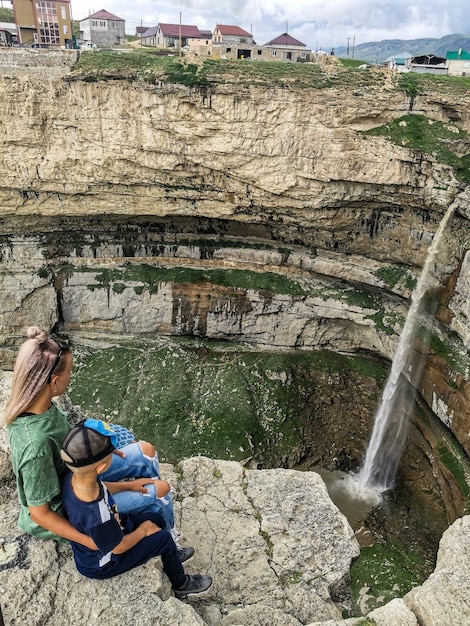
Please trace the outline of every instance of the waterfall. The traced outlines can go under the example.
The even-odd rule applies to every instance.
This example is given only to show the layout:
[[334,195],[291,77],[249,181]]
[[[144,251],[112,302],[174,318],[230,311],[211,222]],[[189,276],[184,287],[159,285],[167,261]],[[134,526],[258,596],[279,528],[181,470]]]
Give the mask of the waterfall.
[[411,391],[405,374],[413,368],[414,378],[418,380],[424,363],[412,363],[412,337],[420,305],[426,292],[433,285],[435,263],[442,235],[455,209],[454,203],[447,210],[434,236],[428,251],[427,257],[415,289],[412,295],[411,303],[389,374],[375,418],[373,430],[363,465],[358,476],[359,486],[364,489],[373,489],[381,493],[392,487],[405,440],[409,417],[414,401],[414,395]]

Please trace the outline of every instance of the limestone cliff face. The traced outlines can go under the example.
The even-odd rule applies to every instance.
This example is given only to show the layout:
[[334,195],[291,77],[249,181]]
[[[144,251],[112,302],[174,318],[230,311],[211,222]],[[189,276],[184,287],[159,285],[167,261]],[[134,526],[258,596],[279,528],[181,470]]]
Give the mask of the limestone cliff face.
[[[440,306],[431,331],[434,341],[419,349],[427,355],[424,380],[416,383],[429,404],[470,452],[466,419],[470,405],[468,349],[470,345],[469,278],[469,194],[448,168],[416,151],[359,133],[408,113],[409,103],[404,94],[390,88],[346,90],[296,90],[221,85],[202,90],[170,85],[159,86],[116,81],[89,83],[65,78],[45,79],[4,70],[0,76],[2,153],[0,157],[1,284],[4,297],[0,315],[2,364],[8,366],[20,328],[33,322],[51,326],[60,319],[68,329],[81,328],[111,332],[153,332],[236,339],[278,348],[312,349],[320,347],[344,351],[366,350],[392,359],[412,289],[438,225],[447,208],[454,202],[455,214],[445,234],[435,271],[436,286],[429,298]],[[440,95],[420,94],[414,110],[470,132],[470,95]],[[268,274],[289,282],[289,288],[261,284]],[[216,282],[213,271],[231,272],[231,284]],[[256,277],[252,286],[233,273],[239,270]],[[148,277],[148,267],[166,272]],[[175,270],[187,270],[184,278],[176,278]]]

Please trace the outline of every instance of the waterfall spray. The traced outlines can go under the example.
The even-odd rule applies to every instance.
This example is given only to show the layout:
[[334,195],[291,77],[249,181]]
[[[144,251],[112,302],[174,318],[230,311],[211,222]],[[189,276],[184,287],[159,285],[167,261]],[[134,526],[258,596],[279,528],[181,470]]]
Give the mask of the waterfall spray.
[[[410,413],[415,394],[410,394],[407,380],[403,372],[410,371],[413,365],[410,361],[412,354],[412,338],[420,304],[425,294],[433,282],[435,263],[442,235],[455,210],[454,203],[447,210],[435,234],[419,279],[412,296],[410,308],[401,334],[398,346],[375,419],[374,426],[364,462],[358,477],[359,486],[363,489],[374,489],[381,493],[392,487],[404,444]],[[415,378],[419,377],[420,372],[416,370],[415,362]]]

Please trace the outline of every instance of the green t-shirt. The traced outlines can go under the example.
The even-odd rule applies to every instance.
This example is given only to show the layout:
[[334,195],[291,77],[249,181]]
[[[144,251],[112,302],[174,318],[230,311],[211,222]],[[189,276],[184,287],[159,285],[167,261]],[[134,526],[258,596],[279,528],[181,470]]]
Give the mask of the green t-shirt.
[[56,535],[35,524],[29,514],[28,506],[39,506],[48,503],[53,511],[62,514],[61,483],[66,468],[60,456],[60,451],[63,441],[71,426],[68,421],[66,413],[53,404],[47,412],[39,415],[27,415],[16,418],[7,428],[11,450],[13,468],[16,476],[18,496],[21,508],[18,523],[19,527],[26,532],[40,538],[47,538],[64,541]]

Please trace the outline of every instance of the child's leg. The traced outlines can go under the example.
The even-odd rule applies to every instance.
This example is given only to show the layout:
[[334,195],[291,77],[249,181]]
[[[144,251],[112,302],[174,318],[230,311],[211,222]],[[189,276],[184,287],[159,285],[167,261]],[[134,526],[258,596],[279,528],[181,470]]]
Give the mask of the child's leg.
[[[163,568],[174,588],[178,588],[184,585],[187,579],[175,545],[169,533],[169,532],[162,530],[143,539],[135,546],[126,552],[120,555],[107,566],[88,577],[102,579],[109,578],[131,570],[136,567],[147,562],[150,558],[158,556],[162,557]],[[142,520],[150,519],[150,515],[143,515]]]
[[167,482],[169,481],[158,479],[153,479],[153,483],[155,487],[156,490],[156,494],[158,498],[162,498],[166,496],[170,493],[171,487],[171,485]]
[[[114,482],[129,478],[149,477],[160,478],[158,456],[154,447],[146,442],[130,443],[121,449],[127,457],[122,458],[114,454],[110,468],[99,477],[104,481]],[[174,516],[173,501],[170,493],[161,497],[156,494],[152,484],[148,488],[149,493],[145,495],[133,492],[123,492],[114,495],[119,511],[123,513],[130,513],[148,511],[161,514],[165,521],[167,529],[174,529]],[[179,533],[175,532],[173,539],[177,540]],[[145,453],[155,452],[153,458]]]
[[[111,467],[99,477],[104,481],[114,482],[122,480],[126,478],[155,477],[160,478],[158,456],[156,452],[153,456],[146,455],[143,450],[149,450],[145,444],[150,445],[145,442],[132,443],[120,449],[125,455],[125,459],[113,453]],[[152,445],[150,450],[154,450]]]

